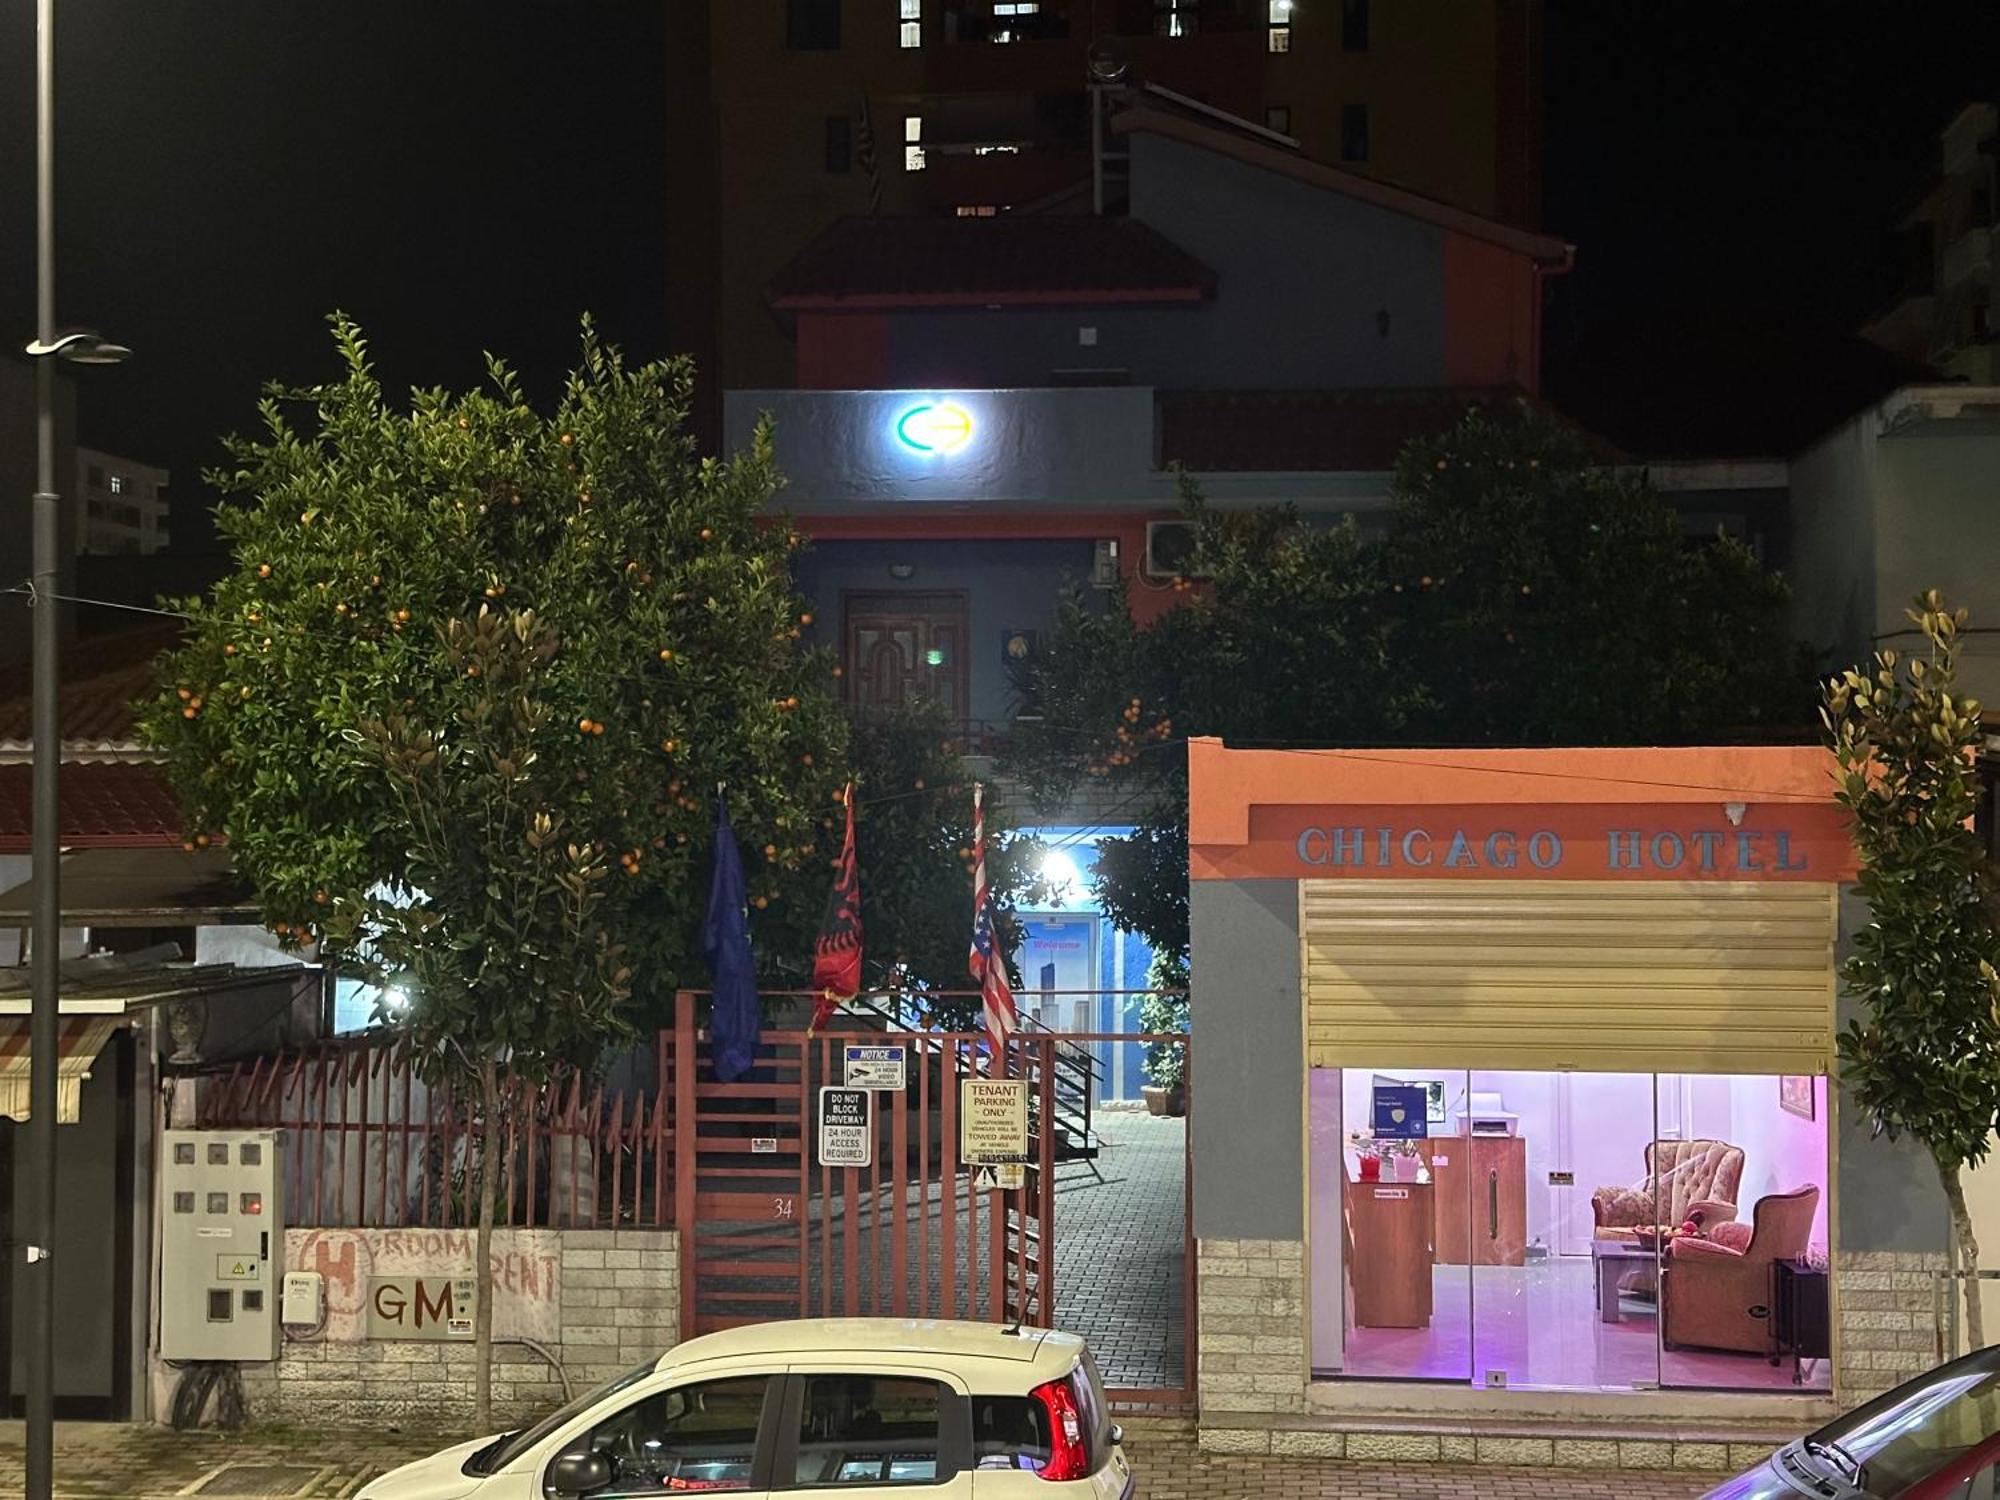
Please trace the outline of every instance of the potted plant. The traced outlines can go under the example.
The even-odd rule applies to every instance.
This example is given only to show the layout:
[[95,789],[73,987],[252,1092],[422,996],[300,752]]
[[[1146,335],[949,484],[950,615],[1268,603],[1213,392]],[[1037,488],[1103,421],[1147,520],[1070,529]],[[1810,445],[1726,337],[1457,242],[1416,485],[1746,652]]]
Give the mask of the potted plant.
[[[1140,1031],[1151,1034],[1186,1033],[1189,1021],[1188,970],[1184,960],[1157,960],[1150,978],[1155,988],[1143,999],[1139,1013]],[[1159,1041],[1146,1044],[1142,1066],[1147,1083],[1141,1090],[1150,1115],[1179,1116],[1186,1112],[1186,1046],[1169,1041]]]

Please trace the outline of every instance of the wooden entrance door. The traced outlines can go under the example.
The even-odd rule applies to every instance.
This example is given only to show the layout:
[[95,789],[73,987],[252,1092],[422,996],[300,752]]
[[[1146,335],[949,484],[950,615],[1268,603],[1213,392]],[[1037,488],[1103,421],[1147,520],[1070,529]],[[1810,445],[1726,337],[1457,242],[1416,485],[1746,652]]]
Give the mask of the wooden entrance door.
[[843,666],[848,701],[864,712],[887,712],[921,703],[936,704],[953,722],[968,718],[967,605],[963,592],[851,593],[844,600]]

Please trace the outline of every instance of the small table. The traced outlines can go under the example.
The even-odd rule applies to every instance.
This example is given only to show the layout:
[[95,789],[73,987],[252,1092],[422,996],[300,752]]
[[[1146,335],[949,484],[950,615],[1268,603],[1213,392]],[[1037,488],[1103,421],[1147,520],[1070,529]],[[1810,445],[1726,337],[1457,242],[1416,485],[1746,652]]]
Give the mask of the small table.
[[1776,1352],[1770,1362],[1776,1366],[1787,1353],[1794,1359],[1793,1384],[1803,1384],[1802,1367],[1805,1360],[1822,1360],[1830,1357],[1830,1317],[1827,1270],[1802,1260],[1778,1260],[1772,1266],[1774,1284],[1772,1330]]
[[1592,1239],[1591,1248],[1601,1322],[1616,1323],[1623,1321],[1618,1282],[1627,1271],[1643,1267],[1653,1267],[1657,1263],[1654,1251],[1627,1241]]

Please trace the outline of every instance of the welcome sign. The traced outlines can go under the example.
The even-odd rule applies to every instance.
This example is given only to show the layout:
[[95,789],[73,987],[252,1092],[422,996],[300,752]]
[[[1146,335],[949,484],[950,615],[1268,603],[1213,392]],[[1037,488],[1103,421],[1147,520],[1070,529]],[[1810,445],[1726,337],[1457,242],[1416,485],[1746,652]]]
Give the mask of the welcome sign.
[[1687,804],[1660,805],[1252,807],[1249,844],[1236,856],[1265,873],[1287,870],[1298,878],[1638,879],[1837,882],[1854,878],[1854,859],[1840,809],[1831,803],[1726,808]]

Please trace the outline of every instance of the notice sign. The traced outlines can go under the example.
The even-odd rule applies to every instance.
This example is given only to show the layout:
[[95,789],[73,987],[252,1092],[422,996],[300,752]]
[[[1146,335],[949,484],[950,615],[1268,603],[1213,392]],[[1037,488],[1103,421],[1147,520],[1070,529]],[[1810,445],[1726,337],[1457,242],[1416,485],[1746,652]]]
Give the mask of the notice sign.
[[1025,1186],[1026,1165],[1016,1162],[977,1167],[974,1172],[974,1190],[1008,1191],[1019,1190]]
[[1027,1081],[1023,1079],[967,1079],[961,1085],[961,1158],[970,1165],[1025,1162],[1028,1155]]
[[216,1279],[226,1281],[257,1281],[261,1279],[261,1261],[254,1257],[245,1256],[217,1255],[216,1260]]
[[851,1088],[902,1091],[906,1086],[906,1049],[901,1045],[849,1046],[844,1049],[845,1085]]
[[864,1167],[872,1162],[873,1128],[872,1093],[866,1089],[827,1085],[819,1090],[818,1132],[820,1161],[823,1166]]
[[473,1338],[477,1282],[470,1277],[377,1276],[368,1280],[366,1331],[368,1339],[441,1341]]

